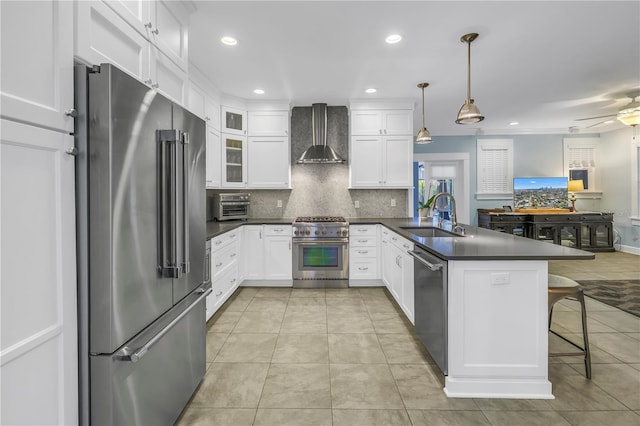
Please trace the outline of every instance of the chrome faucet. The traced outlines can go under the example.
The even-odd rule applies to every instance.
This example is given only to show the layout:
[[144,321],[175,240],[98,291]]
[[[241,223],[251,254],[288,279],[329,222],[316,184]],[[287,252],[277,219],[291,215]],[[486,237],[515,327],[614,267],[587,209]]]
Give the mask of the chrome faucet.
[[[433,197],[432,205],[435,210],[437,200],[441,197],[447,197],[451,199],[452,205],[451,220],[452,232],[456,233],[456,229],[460,230],[460,234],[463,235],[465,234],[465,230],[462,226],[457,224],[457,219],[456,204],[455,199],[451,193],[445,192],[440,192]],[[438,227],[442,228],[442,222],[441,219],[438,223]]]

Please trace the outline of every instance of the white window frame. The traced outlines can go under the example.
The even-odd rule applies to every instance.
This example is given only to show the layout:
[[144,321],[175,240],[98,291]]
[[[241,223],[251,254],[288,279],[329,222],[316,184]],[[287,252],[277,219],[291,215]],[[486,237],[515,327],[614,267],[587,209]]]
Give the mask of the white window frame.
[[[513,178],[514,158],[513,139],[477,139],[477,181],[476,200],[509,199],[513,197]],[[502,185],[497,185],[489,183],[491,179],[490,164],[491,161],[499,161],[502,163],[500,169],[504,175]]]
[[[580,193],[576,193],[577,198],[601,198],[601,192],[599,189],[600,183],[598,169],[598,154],[599,138],[563,138],[563,171],[565,176],[570,177],[570,170],[587,170],[588,176],[588,189]],[[590,158],[590,163],[581,165],[571,164],[571,158],[576,156],[572,154],[571,150],[579,150],[586,154],[582,156]]]

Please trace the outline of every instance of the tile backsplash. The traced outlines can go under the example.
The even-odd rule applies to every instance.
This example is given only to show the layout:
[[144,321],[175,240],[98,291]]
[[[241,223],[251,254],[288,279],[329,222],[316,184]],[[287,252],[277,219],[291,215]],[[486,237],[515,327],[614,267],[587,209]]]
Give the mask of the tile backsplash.
[[[292,190],[252,190],[250,214],[251,218],[292,218],[297,216],[336,215],[348,217],[406,217],[407,195],[408,191],[399,189],[391,190],[348,189],[348,175],[349,171],[347,165],[292,165]],[[395,199],[395,207],[391,206],[391,199]],[[355,201],[359,201],[359,208],[355,209]],[[282,200],[282,207],[278,207],[278,200]]]

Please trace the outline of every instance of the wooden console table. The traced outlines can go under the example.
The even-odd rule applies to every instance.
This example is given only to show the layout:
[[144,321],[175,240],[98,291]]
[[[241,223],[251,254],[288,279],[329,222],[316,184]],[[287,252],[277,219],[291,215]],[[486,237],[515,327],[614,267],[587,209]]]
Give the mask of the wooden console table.
[[613,244],[613,213],[587,212],[559,213],[516,213],[506,212],[502,209],[478,209],[478,225],[485,228],[560,245],[591,251],[614,251]]

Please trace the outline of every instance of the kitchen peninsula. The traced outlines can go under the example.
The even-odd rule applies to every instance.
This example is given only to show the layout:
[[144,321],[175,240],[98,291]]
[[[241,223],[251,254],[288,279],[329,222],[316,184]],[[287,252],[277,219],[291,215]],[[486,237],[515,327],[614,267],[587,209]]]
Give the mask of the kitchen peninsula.
[[[430,227],[419,219],[377,218],[352,218],[348,220],[352,227],[375,227],[380,234],[386,230],[447,263],[446,324],[448,370],[445,375],[444,393],[450,397],[553,399],[552,386],[548,379],[547,290],[548,259],[594,259],[592,253],[465,225],[465,235],[422,237],[419,231],[404,228]],[[291,225],[291,219],[251,219],[245,222],[221,223],[213,222],[207,223],[207,238],[216,238],[245,225]],[[416,299],[415,311],[422,307]],[[421,284],[417,281],[412,284],[416,288]]]

